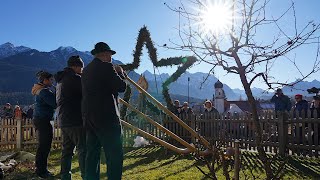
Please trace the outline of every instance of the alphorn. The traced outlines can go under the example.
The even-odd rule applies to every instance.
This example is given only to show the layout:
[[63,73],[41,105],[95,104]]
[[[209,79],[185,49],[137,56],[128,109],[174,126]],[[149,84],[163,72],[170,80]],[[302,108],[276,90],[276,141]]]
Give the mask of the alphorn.
[[177,122],[184,128],[191,133],[192,136],[198,138],[203,144],[206,148],[210,149],[210,143],[204,138],[200,135],[194,130],[190,127],[178,117],[164,106],[157,100],[146,91],[142,88],[130,78],[127,76],[126,75],[126,80],[136,87],[136,88],[153,101],[155,104],[175,121]]
[[173,138],[179,142],[187,148],[192,149],[190,150],[194,151],[196,150],[194,146],[192,145],[191,145],[181,138],[175,134],[158,123],[147,116],[143,113],[138,110],[125,101],[123,99],[119,98],[119,102],[126,106],[136,113],[141,116],[145,119],[152,124],[157,127],[168,135]]
[[121,124],[126,127],[136,131],[143,136],[152,140],[173,151],[180,154],[189,154],[193,152],[197,152],[197,154],[201,156],[205,156],[209,155],[211,151],[207,149],[204,151],[195,151],[195,147],[193,146],[194,147],[193,150],[192,150],[188,148],[179,148],[165,141],[158,138],[153,135],[138,128],[123,120],[121,120]]
[[[175,134],[147,116],[126,102],[122,99],[119,99],[119,102],[126,106],[136,113],[141,116],[152,124],[157,127],[171,137],[176,140],[184,146],[186,147],[185,149],[179,148],[168,143],[132,125],[122,120],[123,125],[136,131],[142,135],[153,140],[154,141],[160,144],[169,149],[181,154],[188,154],[192,152],[196,152],[197,150],[193,144],[190,144]],[[153,101],[154,101],[157,106],[170,116],[171,118],[177,122],[184,128],[191,133],[192,136],[198,138],[204,145],[207,149],[208,150],[202,151],[198,151],[197,153],[202,156],[208,155],[210,152],[210,145],[208,141],[201,136],[195,131],[169,110],[158,101],[142,88],[131,79],[128,77],[126,77],[126,80],[130,83],[134,85],[138,90],[144,94]]]

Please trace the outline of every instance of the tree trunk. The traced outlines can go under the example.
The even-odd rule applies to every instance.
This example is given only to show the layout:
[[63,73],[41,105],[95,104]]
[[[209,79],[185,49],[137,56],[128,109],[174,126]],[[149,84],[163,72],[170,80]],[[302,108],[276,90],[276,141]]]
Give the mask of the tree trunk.
[[267,156],[266,153],[263,148],[262,136],[262,132],[260,124],[258,115],[258,111],[254,97],[253,97],[251,89],[247,79],[245,70],[242,65],[240,59],[237,55],[238,54],[234,53],[234,57],[239,68],[239,75],[244,88],[250,105],[252,110],[252,118],[255,130],[256,142],[257,149],[259,154],[259,159],[263,162],[265,171],[267,178],[265,179],[269,180],[273,178],[273,175],[270,161]]

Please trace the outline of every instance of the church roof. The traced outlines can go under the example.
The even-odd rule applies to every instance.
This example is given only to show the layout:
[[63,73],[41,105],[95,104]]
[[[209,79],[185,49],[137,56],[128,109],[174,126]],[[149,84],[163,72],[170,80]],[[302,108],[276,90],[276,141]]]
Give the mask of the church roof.
[[[230,107],[230,104],[234,104],[238,106],[243,112],[252,112],[252,110],[248,101],[227,101],[225,105],[226,107],[225,109],[228,111]],[[262,109],[262,108],[259,102],[256,102],[256,104],[258,111]]]
[[264,109],[272,109],[272,111],[275,107],[275,104],[273,103],[260,103],[261,108]]
[[215,88],[223,88],[223,84],[218,80],[214,85]]

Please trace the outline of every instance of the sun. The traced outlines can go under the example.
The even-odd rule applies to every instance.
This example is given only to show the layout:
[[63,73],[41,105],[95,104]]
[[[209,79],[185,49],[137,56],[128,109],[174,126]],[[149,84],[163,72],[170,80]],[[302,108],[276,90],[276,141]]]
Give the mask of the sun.
[[231,31],[233,20],[233,7],[232,3],[229,2],[231,1],[223,0],[225,1],[217,0],[213,1],[213,3],[212,0],[204,4],[200,10],[200,15],[199,17],[200,19],[198,24],[202,27],[200,28],[207,33],[213,33],[217,35],[229,33]]

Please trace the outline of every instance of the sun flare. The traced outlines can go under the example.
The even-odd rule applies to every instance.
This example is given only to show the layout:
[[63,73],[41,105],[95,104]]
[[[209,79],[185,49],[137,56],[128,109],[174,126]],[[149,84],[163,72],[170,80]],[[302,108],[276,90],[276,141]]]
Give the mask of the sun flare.
[[214,0],[216,1],[207,1],[207,2],[200,11],[200,21],[199,23],[201,27],[206,33],[223,34],[230,32],[233,20],[233,12],[232,3],[226,0],[224,1],[218,0]]

